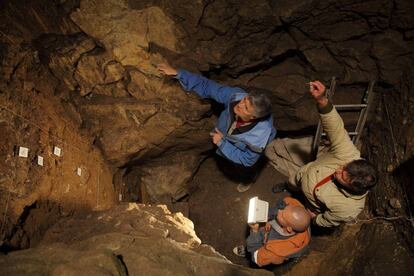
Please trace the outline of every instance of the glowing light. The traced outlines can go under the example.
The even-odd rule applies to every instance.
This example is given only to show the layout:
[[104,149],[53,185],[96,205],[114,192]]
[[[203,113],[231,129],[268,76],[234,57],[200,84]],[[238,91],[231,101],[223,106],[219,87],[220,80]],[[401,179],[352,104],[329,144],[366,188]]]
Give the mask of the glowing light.
[[250,199],[249,202],[248,220],[247,220],[250,225],[250,223],[263,222],[267,222],[268,217],[268,213],[269,203],[265,201],[261,200],[260,200],[257,196]]
[[254,223],[255,217],[255,212],[258,198],[257,196],[252,198],[249,201],[248,219],[248,223]]

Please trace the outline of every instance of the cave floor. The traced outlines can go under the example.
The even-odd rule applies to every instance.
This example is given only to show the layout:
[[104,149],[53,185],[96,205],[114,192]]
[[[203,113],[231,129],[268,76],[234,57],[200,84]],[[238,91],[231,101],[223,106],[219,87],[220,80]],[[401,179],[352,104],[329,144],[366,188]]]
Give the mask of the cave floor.
[[[218,168],[214,158],[208,158],[201,166],[191,183],[192,193],[188,200],[189,216],[194,223],[196,232],[202,243],[212,246],[233,263],[254,268],[260,268],[250,261],[249,257],[243,258],[235,255],[232,251],[235,246],[245,244],[249,231],[247,220],[248,204],[251,197],[257,196],[261,199],[269,202],[270,206],[274,206],[276,199],[289,195],[288,191],[276,194],[272,193],[271,189],[274,184],[285,181],[286,177],[278,172],[269,164],[265,165],[256,181],[248,191],[240,194],[236,189],[237,183],[227,178]],[[393,244],[397,244],[396,232],[390,224],[379,221],[375,224],[365,226],[380,230],[374,235],[368,231],[367,237],[357,238],[362,224],[352,224],[322,232],[316,229],[312,229],[312,237],[309,253],[298,259],[289,261],[279,266],[269,266],[263,267],[278,275],[284,274],[297,275],[318,275],[320,266],[325,266],[326,271],[335,271],[339,269],[345,269],[346,265],[342,261],[350,257],[342,252],[355,252],[355,245],[364,246],[365,241],[374,242],[378,247],[388,243],[388,248],[394,248]],[[400,263],[399,270],[403,271],[403,275],[413,275],[404,273],[412,269],[407,265],[412,259],[403,247],[399,246],[390,253],[386,247],[373,253],[376,260],[375,266],[359,263],[360,268],[353,266],[352,271],[359,273],[359,271],[376,271],[379,267],[385,271],[393,271],[394,267],[389,261],[391,254],[393,262]],[[330,260],[326,265],[325,257]],[[352,261],[348,265],[355,265]],[[297,198],[298,195],[291,195]]]
[[[240,194],[236,189],[237,183],[227,178],[218,168],[214,158],[209,158],[203,163],[191,184],[192,187],[196,187],[189,200],[189,213],[190,219],[194,222],[196,233],[204,243],[212,246],[231,261],[236,264],[253,267],[258,267],[247,258],[243,258],[235,255],[232,251],[235,246],[244,244],[249,231],[247,223],[248,204],[251,197],[257,196],[261,199],[269,202],[270,206],[280,197],[288,195],[287,192],[276,194],[272,193],[271,189],[274,184],[284,181],[287,178],[281,174],[268,164],[262,169],[258,178],[248,191]],[[277,269],[279,273],[289,268],[293,262],[277,267],[267,267],[272,270]]]

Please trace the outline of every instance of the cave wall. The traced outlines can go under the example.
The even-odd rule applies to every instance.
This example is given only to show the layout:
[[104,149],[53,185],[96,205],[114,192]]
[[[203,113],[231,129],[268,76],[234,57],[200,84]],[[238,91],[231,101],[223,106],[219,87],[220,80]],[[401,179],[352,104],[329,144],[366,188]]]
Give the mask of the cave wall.
[[[0,49],[1,58],[0,123],[3,143],[0,149],[1,188],[0,207],[2,226],[0,233],[11,248],[23,243],[26,247],[32,245],[26,239],[33,229],[23,229],[24,222],[32,217],[30,211],[48,210],[50,206],[61,206],[61,212],[49,211],[54,219],[76,209],[103,209],[111,206],[122,197],[126,200],[156,202],[181,193],[201,162],[201,153],[211,148],[208,134],[215,120],[209,113],[210,105],[191,94],[183,92],[175,81],[160,75],[153,64],[167,61],[174,65],[190,69],[227,84],[258,88],[268,93],[272,100],[276,126],[281,131],[294,132],[310,128],[317,123],[317,115],[312,102],[306,95],[306,83],[311,79],[319,79],[327,83],[332,76],[338,77],[338,99],[356,100],[356,92],[366,89],[368,81],[377,79],[375,110],[370,116],[364,139],[363,153],[377,164],[381,176],[379,185],[370,196],[370,211],[377,216],[403,217],[394,221],[393,227],[405,237],[411,247],[412,221],[407,220],[413,207],[412,169],[413,143],[413,91],[412,74],[414,26],[413,2],[408,0],[354,1],[289,1],[273,0],[243,1],[139,0],[27,1],[20,0],[1,2]],[[29,159],[15,157],[14,146],[23,145],[30,147]],[[36,167],[35,153],[44,154],[46,163],[43,168]],[[60,159],[52,154],[53,146],[60,144],[64,154]],[[80,178],[75,172],[79,166],[84,172]]]
[[[80,29],[69,16],[80,6],[79,1],[6,1],[1,4],[2,19],[1,24],[1,126],[4,143],[1,148],[1,220],[2,246],[9,249],[32,246],[37,242],[27,240],[36,229],[24,228],[25,223],[39,210],[48,210],[47,206],[55,204],[63,210],[57,213],[50,210],[50,222],[76,210],[107,209],[120,200],[156,201],[158,197],[182,191],[184,185],[191,177],[200,160],[198,153],[209,148],[207,132],[212,128],[213,120],[204,115],[209,110],[209,105],[171,85],[155,71],[153,63],[162,61],[161,57],[155,55],[158,60],[149,60],[148,45],[151,40],[160,41],[158,29],[168,25],[163,21],[157,22],[158,18],[168,19],[158,7],[142,12],[132,12],[123,25],[119,25],[126,31],[115,37],[120,39],[112,44],[98,37],[89,36]],[[29,158],[20,158],[15,154],[18,146],[29,147]],[[162,174],[173,162],[178,170],[154,179],[153,175]],[[134,25],[142,27],[134,37],[128,33]],[[141,164],[139,174],[127,167],[131,164]],[[62,157],[55,156],[53,152],[55,145],[62,149]],[[36,165],[38,155],[43,156],[45,165],[41,167]],[[154,23],[153,36],[147,36],[146,29]],[[161,184],[159,188],[144,187],[154,182]],[[136,38],[142,43],[134,50]],[[121,45],[121,50],[113,49],[115,45]],[[107,17],[103,19],[116,27]],[[148,189],[150,196],[142,194]],[[122,59],[127,52],[129,59]],[[138,59],[139,63],[127,62]],[[128,42],[122,39],[134,38]],[[171,34],[166,34],[174,41]],[[79,177],[78,168],[82,171]]]
[[[75,210],[98,210],[110,208],[116,200],[112,183],[113,170],[102,157],[101,153],[93,144],[93,139],[80,129],[82,120],[73,105],[69,104],[65,98],[58,97],[59,81],[42,62],[38,52],[30,41],[45,33],[60,33],[65,36],[79,31],[75,25],[64,19],[65,7],[49,6],[27,1],[2,2],[1,46],[0,131],[3,142],[0,147],[1,160],[0,165],[1,174],[0,179],[1,244],[3,250],[26,248],[36,244],[47,227],[53,224],[59,217],[66,216]],[[18,147],[28,147],[29,151],[27,158],[17,156]],[[54,147],[58,147],[62,150],[60,156],[54,155]],[[38,165],[37,155],[43,156],[43,166]]]

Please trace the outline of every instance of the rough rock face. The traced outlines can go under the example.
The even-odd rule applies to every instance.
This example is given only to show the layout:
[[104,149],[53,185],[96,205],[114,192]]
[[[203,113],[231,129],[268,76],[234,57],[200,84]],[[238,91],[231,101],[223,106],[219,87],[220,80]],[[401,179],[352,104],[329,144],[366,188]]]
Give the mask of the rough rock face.
[[[173,194],[183,187],[195,168],[185,163],[194,160],[195,155],[209,147],[207,131],[212,128],[212,121],[202,118],[208,109],[208,105],[201,105],[197,97],[189,97],[176,86],[172,86],[156,71],[154,64],[165,60],[157,54],[150,53],[150,44],[162,45],[166,49],[176,51],[176,38],[172,29],[173,23],[159,8],[153,7],[141,11],[129,10],[126,1],[108,1],[104,6],[98,1],[86,1],[81,3],[80,9],[72,14],[72,19],[89,35],[103,46],[98,46],[91,38],[77,36],[67,40],[63,48],[61,42],[53,46],[56,50],[49,55],[49,67],[63,79],[70,90],[76,90],[82,98],[78,98],[77,105],[84,121],[84,127],[90,129],[107,160],[116,166],[123,166],[139,161],[141,171],[153,170],[145,161],[163,154],[163,163],[175,162],[179,169],[174,176],[156,178],[150,183],[144,177],[137,186],[145,186],[151,200],[156,202],[159,195]],[[173,154],[179,153],[190,158],[173,159],[166,162],[168,150]],[[182,133],[194,133],[192,142],[178,134]],[[52,51],[49,45],[44,53]],[[203,132],[203,136],[197,134],[198,130]],[[168,169],[165,165],[160,171]]]
[[[196,96],[190,97],[181,91],[178,84],[163,77],[156,71],[154,64],[165,61],[196,71],[204,71],[226,83],[259,89],[268,93],[274,104],[275,121],[279,130],[293,131],[305,129],[317,122],[316,113],[307,112],[312,106],[305,93],[307,81],[316,78],[327,81],[334,74],[342,85],[348,85],[348,94],[355,90],[364,91],[366,82],[377,78],[384,85],[399,86],[401,73],[408,67],[408,57],[412,56],[412,41],[409,36],[413,20],[404,12],[408,3],[400,1],[394,6],[388,1],[344,1],[340,3],[303,1],[293,4],[283,1],[221,1],[207,2],[181,0],[173,4],[169,1],[142,1],[110,0],[106,1],[84,0],[70,14],[71,21],[66,18],[62,24],[65,35],[48,35],[40,37],[35,45],[41,59],[59,81],[59,90],[63,97],[72,101],[83,122],[82,126],[88,130],[108,161],[116,167],[130,167],[141,172],[152,170],[149,160],[163,156],[164,163],[169,155],[195,156],[209,148],[208,134],[213,122],[204,118],[209,106],[200,104]],[[184,164],[189,160],[169,160],[182,168],[170,182],[181,182],[168,191],[144,180],[138,184],[149,188],[150,198],[156,200],[159,194],[173,194],[183,187],[194,169]],[[65,1],[53,14],[63,10],[67,12],[77,4],[70,1]],[[194,133],[198,138],[190,141],[179,133]],[[40,20],[43,29],[50,25]],[[83,33],[75,33],[78,27]]]
[[273,275],[265,270],[256,270],[234,265],[210,246],[202,245],[195,233],[192,222],[179,213],[172,214],[163,206],[148,206],[133,204],[126,205],[122,204],[108,211],[93,213],[86,216],[63,220],[49,229],[42,241],[36,248],[18,251],[0,257],[0,270],[2,274],[13,275],[31,274],[52,275],[77,275],[81,274],[96,275],[155,275]]
[[[305,92],[309,79],[319,79],[327,83],[332,75],[338,76],[337,99],[346,102],[360,102],[358,92],[365,89],[369,80],[376,79],[376,111],[371,116],[364,154],[377,163],[381,173],[380,185],[370,199],[370,208],[376,216],[410,217],[414,208],[412,198],[413,128],[413,89],[411,64],[414,60],[414,32],[413,1],[405,0],[358,1],[354,0],[333,1],[235,0],[198,1],[188,0],[167,1],[163,0],[87,0],[39,1],[10,0],[1,2],[0,39],[0,131],[4,142],[0,148],[0,212],[2,245],[14,249],[35,245],[49,225],[77,210],[104,209],[113,205],[121,193],[126,200],[156,202],[186,193],[186,186],[204,157],[201,153],[211,148],[208,133],[215,119],[208,113],[210,106],[192,94],[183,92],[175,81],[160,75],[153,64],[167,61],[228,84],[260,89],[271,97],[276,125],[279,130],[301,132],[316,124],[317,114],[308,110],[314,108]],[[403,234],[412,248],[412,220],[399,219],[394,227]],[[15,146],[29,146],[29,158],[18,158],[15,153]],[[51,153],[55,145],[60,145],[64,154],[60,158]],[[48,221],[38,221],[35,215],[43,212],[51,215]],[[46,159],[42,169],[36,165],[38,153]],[[373,232],[386,228],[380,225],[368,230]],[[373,252],[368,245],[360,251]]]
[[[99,210],[111,207],[116,200],[112,183],[112,177],[113,171],[103,159],[101,153],[92,145],[91,140],[85,133],[79,130],[82,120],[71,105],[66,105],[64,101],[54,96],[54,91],[58,85],[56,79],[40,65],[36,53],[33,49],[21,47],[8,48],[3,60],[7,62],[6,66],[2,67],[2,86],[0,96],[1,107],[0,112],[0,131],[4,140],[0,148],[1,161],[0,166],[1,170],[0,181],[1,188],[0,203],[2,224],[1,228],[2,242],[6,241],[8,247],[17,248],[33,245],[35,241],[26,241],[37,226],[28,224],[25,230],[19,231],[27,221],[31,212],[48,205],[54,208],[44,208],[45,213],[51,212],[50,221],[45,223],[50,224],[62,214],[77,209],[95,209]],[[28,148],[28,157],[19,157],[19,147]],[[60,147],[60,155],[55,154],[55,147]],[[38,162],[38,156],[43,157],[41,166]],[[39,229],[44,228],[39,221]]]

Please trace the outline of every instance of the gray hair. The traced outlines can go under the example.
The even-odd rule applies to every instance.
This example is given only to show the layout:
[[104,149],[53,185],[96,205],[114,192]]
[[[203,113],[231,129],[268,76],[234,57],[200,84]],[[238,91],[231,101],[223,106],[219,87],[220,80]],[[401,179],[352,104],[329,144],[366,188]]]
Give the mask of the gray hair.
[[262,118],[267,116],[272,113],[271,112],[271,104],[270,100],[267,95],[261,92],[257,91],[253,91],[249,93],[248,98],[253,108],[253,115],[257,118]]

